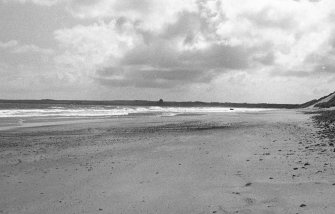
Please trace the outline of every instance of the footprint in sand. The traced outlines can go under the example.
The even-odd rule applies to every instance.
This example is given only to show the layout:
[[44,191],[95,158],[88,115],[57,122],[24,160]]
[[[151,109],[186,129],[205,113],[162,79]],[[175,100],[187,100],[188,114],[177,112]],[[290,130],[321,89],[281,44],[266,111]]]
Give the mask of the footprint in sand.
[[226,210],[221,206],[217,206],[219,207],[211,212],[211,213],[216,214],[230,214],[233,213]]
[[248,187],[252,185],[252,184],[253,183],[249,182],[245,184],[245,187]]
[[273,199],[269,199],[261,201],[260,203],[263,204],[268,207],[272,207],[277,206],[280,202],[279,198],[271,198]]
[[255,199],[249,198],[245,198],[244,200],[247,204],[249,206],[253,205],[256,201]]

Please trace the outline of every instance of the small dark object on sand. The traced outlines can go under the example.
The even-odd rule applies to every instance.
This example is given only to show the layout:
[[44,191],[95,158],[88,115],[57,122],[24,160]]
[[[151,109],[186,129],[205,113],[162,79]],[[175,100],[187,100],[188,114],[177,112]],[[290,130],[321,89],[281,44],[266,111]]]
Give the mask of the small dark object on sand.
[[300,207],[306,207],[308,205],[304,204],[301,204]]
[[248,182],[250,183],[245,184],[246,187],[251,186],[252,183]]
[[230,108],[230,110],[235,110],[232,108]]
[[306,166],[310,165],[308,162],[303,165]]

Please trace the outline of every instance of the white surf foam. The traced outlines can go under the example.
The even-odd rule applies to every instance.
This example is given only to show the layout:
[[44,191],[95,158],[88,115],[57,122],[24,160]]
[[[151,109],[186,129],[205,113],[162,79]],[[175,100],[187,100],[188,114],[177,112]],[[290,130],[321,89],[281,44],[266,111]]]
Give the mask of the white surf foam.
[[78,108],[56,108],[52,107],[47,109],[0,109],[0,118],[21,117],[97,117],[120,116],[125,116],[130,114],[134,115],[138,114],[149,113],[154,115],[167,116],[175,116],[179,114],[196,113],[211,113],[244,112],[257,112],[266,110],[270,109],[250,108],[233,108],[235,109],[220,107],[158,107],[154,106],[148,107],[124,107],[114,106],[116,107],[108,106],[104,107],[100,107]]

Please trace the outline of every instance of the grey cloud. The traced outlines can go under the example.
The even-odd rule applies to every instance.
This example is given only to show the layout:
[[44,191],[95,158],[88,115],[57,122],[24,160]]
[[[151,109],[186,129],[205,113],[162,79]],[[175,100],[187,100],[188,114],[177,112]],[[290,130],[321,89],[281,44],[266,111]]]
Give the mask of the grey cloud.
[[251,53],[247,53],[249,52],[241,46],[231,46],[221,45],[215,44],[203,50],[191,51],[187,51],[180,55],[184,65],[189,66],[194,66],[205,69],[219,69],[217,68],[226,69],[240,69],[248,67],[248,63],[249,57]]
[[326,74],[329,75],[335,75],[335,64],[334,60],[335,58],[335,47],[332,41],[329,46],[330,47],[331,47],[328,51],[324,53],[318,52],[310,54],[305,57],[304,62],[306,64],[310,64],[311,66],[311,72],[317,75],[322,75]]
[[275,70],[271,72],[271,76],[276,77],[295,77],[299,78],[308,77],[314,75],[314,73],[312,72],[301,70],[288,70],[290,71],[284,70],[281,71]]
[[204,70],[209,69],[238,69],[247,68],[250,54],[247,50],[240,46],[233,47],[219,44],[214,44],[207,48],[202,50],[197,50],[179,51],[169,45],[167,40],[164,42],[160,42],[151,45],[138,47],[126,55],[121,62],[123,65],[159,67],[162,68],[170,68],[183,67],[187,68],[194,67],[199,68]]
[[[160,34],[144,31],[138,31],[143,37],[145,42],[137,46],[128,52],[120,61],[118,65],[108,66],[96,72],[96,80],[105,85],[113,87],[118,86],[147,87],[160,87],[169,88],[190,85],[194,83],[208,83],[219,75],[228,71],[233,70],[248,69],[251,65],[250,61],[253,60],[265,65],[271,65],[274,61],[274,56],[272,52],[268,50],[271,44],[266,44],[260,47],[248,48],[241,46],[233,46],[222,44],[214,39],[215,30],[200,14],[187,12],[179,13],[177,21],[166,26]],[[175,41],[177,40],[181,41],[186,45],[192,46],[195,42],[195,37],[198,33],[207,39],[208,47],[200,49],[177,49]],[[128,21],[124,18],[120,18],[117,22],[120,28]]]
[[292,17],[287,16],[279,18],[278,17],[274,17],[269,13],[271,13],[271,9],[270,8],[266,8],[256,13],[243,14],[243,18],[247,19],[257,26],[257,27],[268,28],[280,28],[286,30],[294,27],[298,24],[292,18]]
[[279,76],[292,77],[303,78],[310,77],[325,76],[332,77],[330,76],[335,76],[335,65],[323,65],[317,64],[319,65],[312,66],[310,70],[290,70],[286,71],[284,70],[280,71],[276,70],[272,71],[271,76]]
[[[313,3],[315,2],[318,3],[316,2],[321,2],[323,0],[308,0],[308,1]],[[302,0],[294,0],[292,1],[300,2]]]
[[205,26],[204,20],[200,17],[198,13],[184,12],[180,14],[179,15],[177,22],[171,24],[167,26],[161,36],[164,38],[172,38],[178,36],[183,36],[201,32],[202,30]]
[[126,10],[134,11],[149,12],[151,8],[150,6],[151,6],[150,0],[140,0],[142,1],[134,0],[124,0],[120,1],[116,1],[115,5],[114,6],[116,11],[128,11]]
[[18,3],[32,3],[37,5],[46,6],[52,6],[58,3],[63,0],[2,0],[2,2],[9,3],[9,2],[13,3],[11,2]]
[[313,69],[314,72],[320,74],[327,74],[327,75],[331,74],[335,75],[335,64],[320,64],[316,65]]
[[179,86],[184,86],[196,83],[208,83],[214,78],[227,70],[247,68],[249,55],[243,48],[217,45],[214,45],[206,50],[196,51],[192,51],[178,52],[172,49],[166,48],[162,48],[159,52],[156,48],[146,50],[140,49],[130,53],[122,61],[123,64],[117,67],[106,68],[96,71],[97,78],[100,82],[111,87],[120,86],[147,87],[160,87],[169,88]]
[[[214,39],[208,38],[209,35],[215,33],[216,29],[198,13],[184,12],[179,14],[179,16],[176,22],[165,27],[163,33],[157,35],[147,32],[143,32],[145,38],[149,41],[142,46],[137,47],[131,52],[126,55],[123,60],[123,64],[140,65],[147,65],[164,67],[169,66],[194,66],[207,69],[214,68],[222,68],[237,69],[247,67],[248,55],[248,51],[241,46],[231,46],[217,43]],[[212,43],[208,48],[197,50],[181,51],[177,50],[172,41],[177,38],[180,38],[184,43],[184,45],[193,45],[197,33],[207,39],[205,41]]]
[[20,43],[16,40],[11,40],[7,42],[1,42],[0,40],[0,49],[10,50],[11,53],[22,53],[33,52],[43,54],[52,54],[54,51],[52,49],[42,48],[36,45],[32,44],[18,44]]
[[11,40],[7,42],[1,42],[0,40],[0,47],[1,49],[5,49],[14,47],[18,45],[18,42],[15,40]]
[[72,0],[71,2],[71,6],[73,7],[77,7],[82,6],[87,7],[92,6],[101,2],[103,1],[101,0]]
[[260,55],[257,55],[253,57],[253,60],[257,61],[264,65],[272,65],[274,62],[275,58],[274,53],[270,51],[271,52],[266,52]]
[[[118,16],[133,14],[131,15],[145,14],[149,14],[152,9],[152,6],[154,1],[150,0],[121,0],[123,1],[117,0],[108,0],[110,1],[102,0],[72,0],[68,2],[67,6],[68,11],[73,15],[78,18],[86,18],[109,17],[120,17]],[[96,9],[98,11],[92,12],[92,8]]]
[[155,67],[175,67],[181,64],[178,58],[179,53],[176,50],[168,41],[161,40],[155,37],[155,41],[150,44],[146,45],[145,44],[137,47],[130,52],[125,55],[121,62],[123,66],[124,65],[145,65]]
[[[185,37],[184,43],[188,43],[192,42],[195,36],[199,34],[205,38],[209,41],[213,40],[218,39],[216,34],[217,26],[221,23],[226,20],[225,15],[221,13],[217,13],[213,14],[209,11],[208,11],[199,4],[198,5],[200,12],[187,12],[185,11],[178,14],[178,18],[176,22],[166,26],[164,31],[162,32],[160,36],[167,39],[176,37],[181,36]],[[221,21],[214,21],[215,18]]]
[[183,85],[185,86],[189,84],[210,82],[213,77],[214,73],[212,72],[207,72],[205,73],[200,70],[174,69],[163,70],[155,69],[145,69],[129,68],[125,71],[122,72],[122,77],[118,78],[119,71],[113,67],[111,68],[107,68],[97,71],[97,75],[96,80],[100,82],[101,84],[113,87],[120,86],[127,87],[150,88],[166,88],[179,87]]

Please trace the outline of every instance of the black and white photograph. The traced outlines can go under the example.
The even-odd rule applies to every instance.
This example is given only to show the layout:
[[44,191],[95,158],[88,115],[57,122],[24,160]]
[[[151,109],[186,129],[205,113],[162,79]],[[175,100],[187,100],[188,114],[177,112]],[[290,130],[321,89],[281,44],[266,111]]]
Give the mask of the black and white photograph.
[[0,0],[0,214],[335,214],[335,0]]

